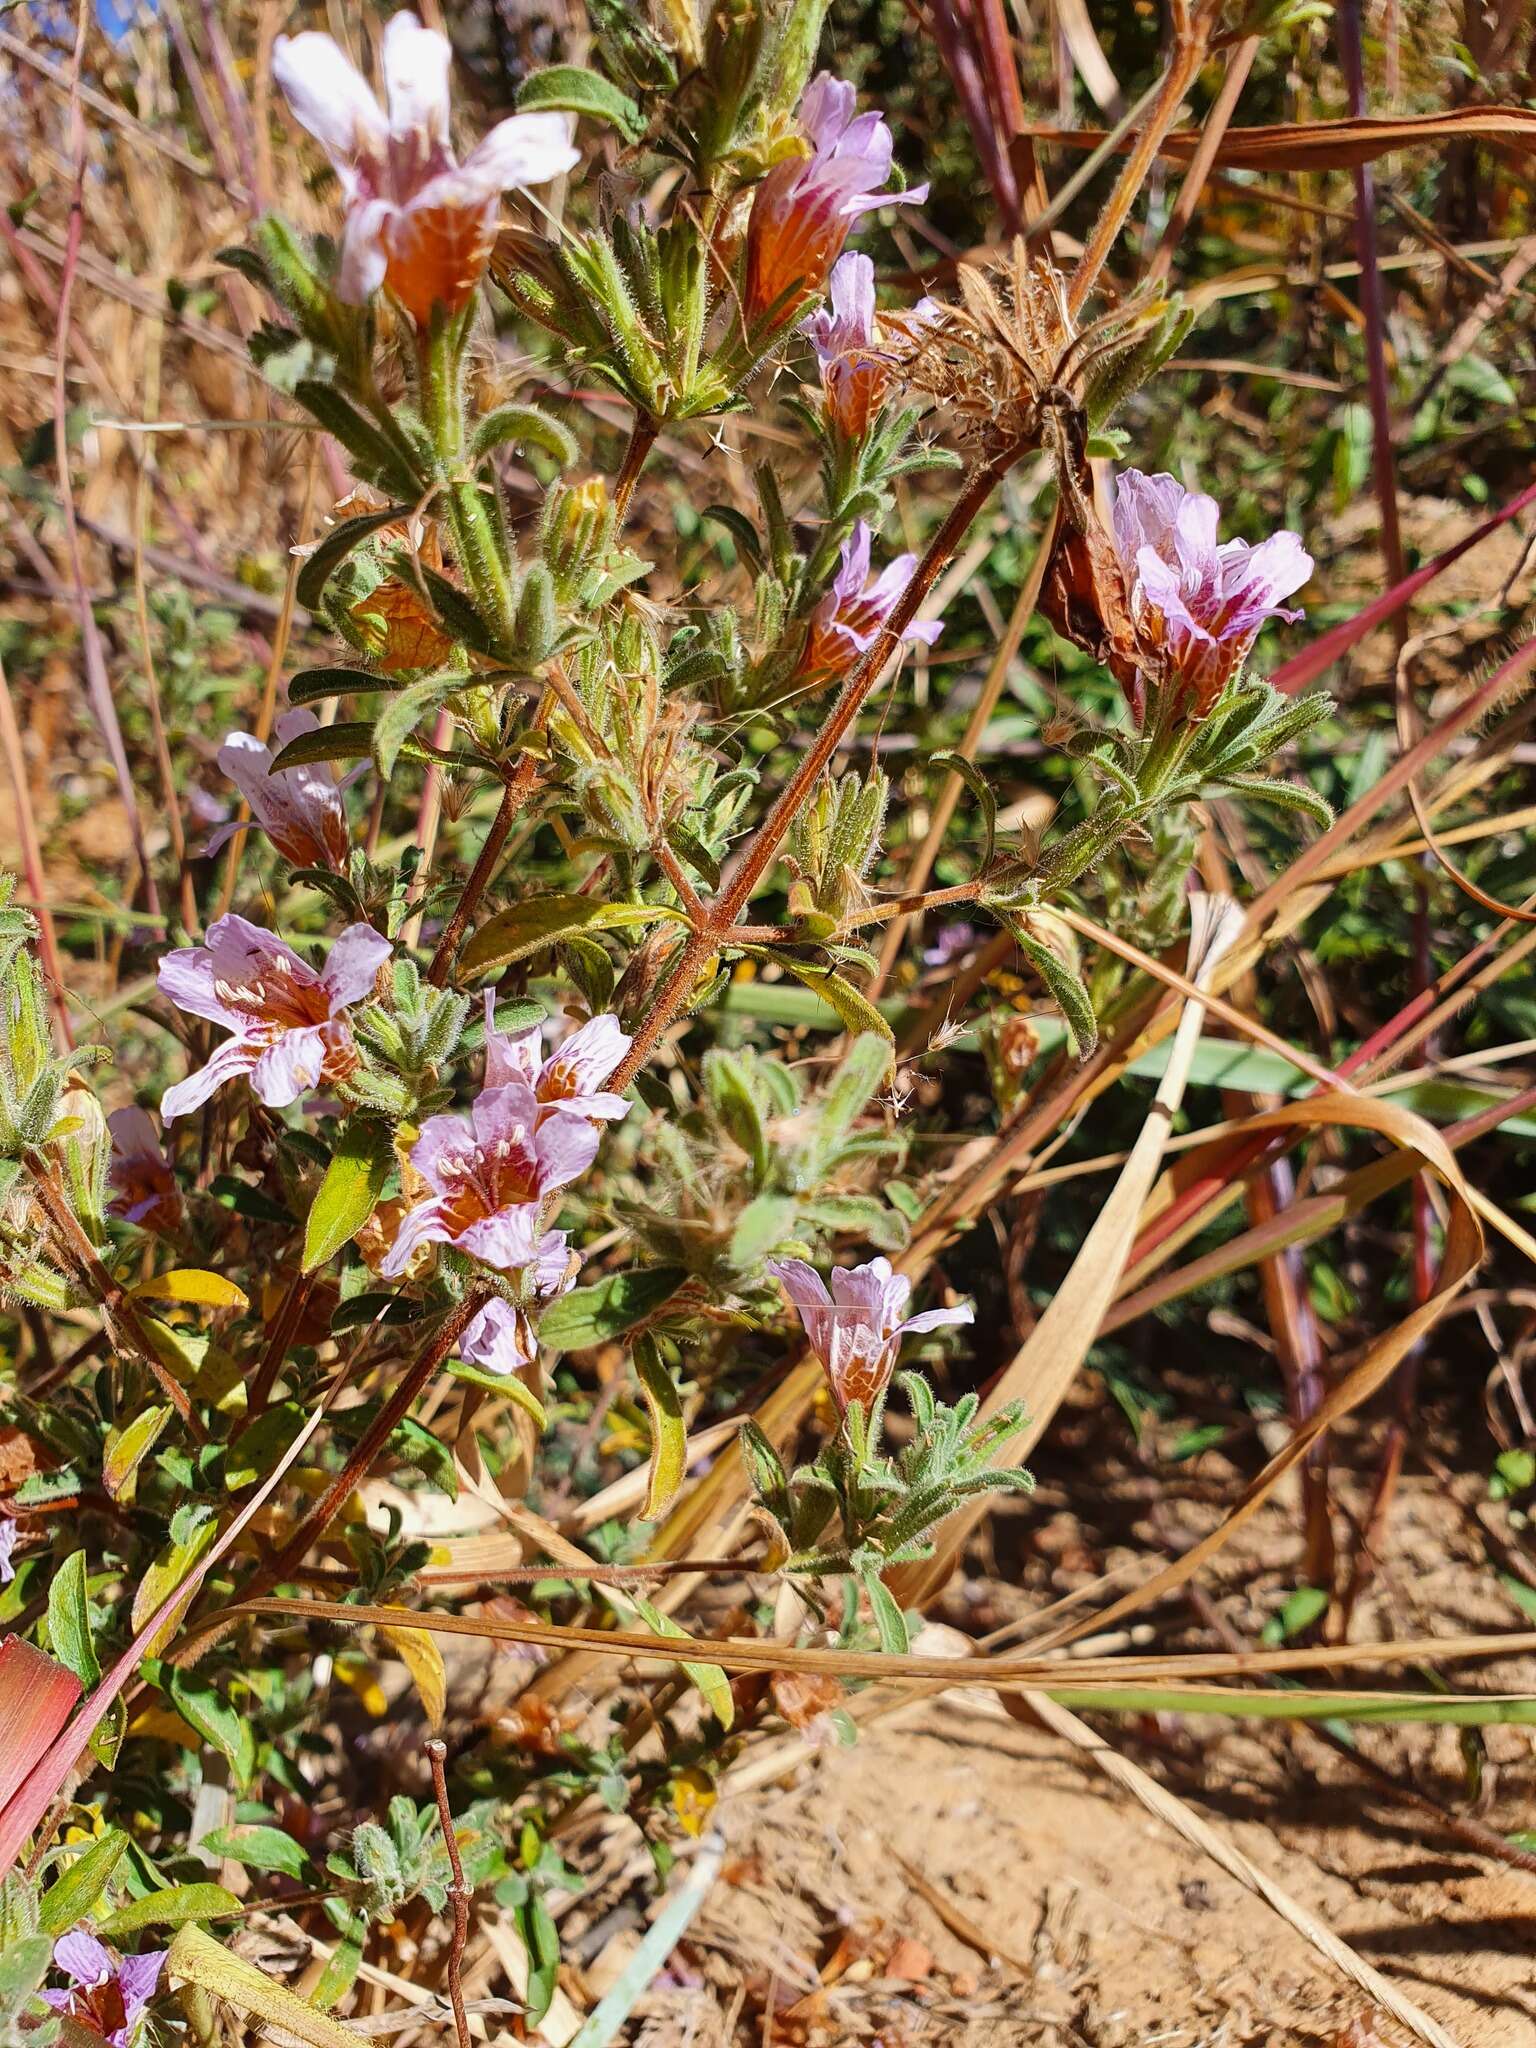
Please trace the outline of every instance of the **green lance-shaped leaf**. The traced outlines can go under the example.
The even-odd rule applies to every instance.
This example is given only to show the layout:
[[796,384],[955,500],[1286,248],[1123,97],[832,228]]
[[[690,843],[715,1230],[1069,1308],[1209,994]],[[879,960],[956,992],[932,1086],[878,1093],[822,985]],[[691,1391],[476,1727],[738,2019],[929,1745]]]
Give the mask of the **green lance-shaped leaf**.
[[[317,379],[302,379],[294,386],[294,394],[318,422],[352,454],[364,472],[406,502],[407,511],[420,495],[424,483],[390,439],[332,386]],[[382,515],[367,515],[377,524],[383,523]]]
[[986,837],[980,867],[983,872],[991,863],[995,847],[996,799],[990,784],[975,763],[960,753],[951,751],[934,754],[930,765],[944,768],[961,779],[981,807]]
[[47,1615],[49,1644],[55,1656],[89,1688],[99,1682],[101,1670],[92,1639],[86,1587],[87,1560],[84,1549],[73,1551],[53,1578],[49,1591]]
[[238,1861],[250,1868],[277,1871],[296,1879],[303,1878],[309,1866],[309,1860],[300,1844],[289,1834],[275,1826],[257,1824],[217,1830],[204,1837],[201,1846],[213,1855]]
[[39,1925],[44,1934],[59,1936],[84,1919],[101,1897],[129,1844],[127,1833],[118,1828],[110,1828],[71,1864],[40,1902]]
[[889,1047],[894,1047],[894,1031],[881,1013],[867,998],[831,969],[816,967],[776,953],[775,957],[832,1009],[847,1030],[863,1034],[877,1036]]
[[291,706],[301,706],[346,695],[390,694],[401,690],[401,678],[350,667],[320,669],[305,669],[295,674],[288,683],[288,698]]
[[639,1518],[652,1522],[664,1515],[682,1484],[686,1460],[686,1432],[680,1395],[674,1379],[653,1337],[645,1333],[635,1339],[632,1355],[648,1417],[651,1435],[647,1488]]
[[345,558],[371,534],[387,524],[407,518],[413,506],[408,501],[342,521],[326,535],[309,557],[297,580],[296,593],[299,602],[312,612],[317,609],[329,579]]
[[174,1706],[192,1728],[227,1758],[241,1788],[248,1784],[256,1762],[255,1736],[251,1722],[218,1692],[213,1685],[187,1672],[173,1669],[168,1672],[169,1693]]
[[310,2048],[357,2048],[358,2034],[309,2004],[248,1961],[231,1955],[223,1946],[194,1925],[182,1926],[171,1943],[168,1962],[171,1976],[196,1985],[221,2000],[308,2044]]
[[619,1336],[642,1319],[655,1313],[678,1289],[686,1276],[679,1267],[658,1267],[614,1274],[590,1286],[578,1288],[552,1302],[539,1320],[540,1341],[554,1349],[564,1351],[586,1349]]
[[389,1128],[372,1118],[354,1117],[343,1132],[306,1221],[303,1261],[304,1273],[314,1272],[354,1238],[373,1213],[394,1160]]
[[[718,1665],[679,1659],[680,1668],[700,1692],[723,1729],[729,1731],[734,1721],[734,1703],[729,1681],[723,1669]],[[684,1642],[691,1640],[686,1630],[669,1616],[663,1614],[650,1602],[640,1595],[621,1595],[622,1602],[638,1612],[648,1627],[657,1634]],[[613,1605],[619,1605],[612,1595],[604,1592],[604,1597]]]
[[476,932],[461,956],[462,972],[469,975],[522,959],[559,940],[583,932],[629,928],[665,920],[685,922],[683,914],[667,905],[639,903],[604,904],[582,896],[556,893],[515,905],[497,914]]
[[516,102],[518,111],[563,111],[598,120],[616,129],[631,144],[642,142],[648,129],[645,118],[637,103],[608,79],[579,65],[557,65],[532,74],[519,89]]
[[197,1922],[215,1917],[239,1915],[241,1903],[225,1888],[209,1881],[161,1888],[127,1904],[98,1925],[97,1933],[114,1942],[151,1927],[176,1927],[190,1930]]
[[538,447],[548,454],[564,469],[575,463],[581,451],[576,436],[566,424],[538,407],[524,404],[509,404],[494,409],[478,423],[471,441],[471,458],[477,462],[496,448],[513,442]]
[[1053,1000],[1061,1011],[1079,1059],[1086,1060],[1096,1048],[1098,1041],[1098,1024],[1090,996],[1081,978],[1014,915],[993,903],[986,906],[1006,925],[1019,947],[1039,974]]

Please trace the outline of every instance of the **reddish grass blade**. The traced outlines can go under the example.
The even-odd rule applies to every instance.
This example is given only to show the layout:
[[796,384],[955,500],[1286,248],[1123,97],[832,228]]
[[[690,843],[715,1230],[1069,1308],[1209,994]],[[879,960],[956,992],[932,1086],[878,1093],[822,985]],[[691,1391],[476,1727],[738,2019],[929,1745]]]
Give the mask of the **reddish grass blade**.
[[6,1731],[0,1743],[0,1837],[7,1832],[7,1806],[34,1766],[66,1725],[81,1692],[80,1681],[67,1669],[17,1636],[7,1636],[0,1644],[0,1727]]

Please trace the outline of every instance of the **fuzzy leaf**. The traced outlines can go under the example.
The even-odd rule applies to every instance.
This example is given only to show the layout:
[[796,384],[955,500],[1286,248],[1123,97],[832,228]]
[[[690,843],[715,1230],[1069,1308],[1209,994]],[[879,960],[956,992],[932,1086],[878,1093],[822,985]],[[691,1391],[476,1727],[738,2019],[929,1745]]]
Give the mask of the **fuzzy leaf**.
[[371,534],[384,526],[408,518],[413,506],[408,502],[389,506],[381,510],[356,516],[341,522],[324,537],[306,561],[296,583],[297,601],[311,612],[318,608],[329,579],[345,558]]
[[782,955],[777,955],[797,979],[832,1009],[847,1030],[865,1035],[876,1035],[894,1051],[894,1032],[879,1010],[862,994],[832,970],[808,965]]
[[203,1837],[201,1846],[213,1855],[238,1861],[250,1868],[277,1872],[302,1880],[308,1868],[309,1860],[301,1844],[279,1827],[258,1824],[218,1829]]
[[149,1406],[111,1439],[103,1457],[103,1482],[109,1495],[116,1499],[123,1494],[141,1461],[153,1446],[173,1411],[168,1405]]
[[392,693],[400,688],[400,679],[359,668],[303,669],[291,678],[288,685],[288,701],[295,707],[346,695]]
[[684,922],[683,913],[663,905],[636,903],[604,904],[580,895],[555,893],[514,905],[494,916],[473,935],[460,958],[465,976],[520,960],[561,939],[577,933],[629,928],[665,920]]
[[221,1309],[244,1309],[249,1307],[248,1298],[241,1289],[222,1276],[202,1269],[172,1269],[140,1282],[129,1291],[134,1299],[165,1301]]
[[646,119],[637,103],[608,79],[579,65],[556,65],[530,75],[518,91],[516,103],[519,112],[551,110],[569,112],[606,123],[617,130],[632,145],[643,140],[647,131]]
[[682,1405],[677,1386],[654,1340],[644,1334],[635,1340],[632,1356],[650,1424],[651,1444],[646,1494],[638,1516],[645,1521],[658,1520],[665,1512],[681,1487],[686,1463],[686,1434]]
[[240,1903],[224,1886],[202,1882],[161,1888],[127,1904],[98,1925],[97,1932],[104,1938],[114,1942],[149,1927],[186,1927],[198,1921],[219,1916],[240,1914]]
[[130,1841],[124,1830],[112,1827],[73,1861],[44,1897],[39,1908],[39,1925],[43,1934],[60,1936],[85,1918],[103,1894]]
[[390,1133],[384,1124],[366,1117],[353,1117],[345,1127],[306,1220],[302,1270],[307,1274],[326,1264],[343,1246],[351,1241],[373,1213],[395,1158]]
[[662,1306],[677,1290],[686,1276],[680,1267],[658,1267],[614,1274],[590,1286],[575,1289],[549,1304],[539,1322],[540,1341],[561,1351],[586,1349],[615,1337]]

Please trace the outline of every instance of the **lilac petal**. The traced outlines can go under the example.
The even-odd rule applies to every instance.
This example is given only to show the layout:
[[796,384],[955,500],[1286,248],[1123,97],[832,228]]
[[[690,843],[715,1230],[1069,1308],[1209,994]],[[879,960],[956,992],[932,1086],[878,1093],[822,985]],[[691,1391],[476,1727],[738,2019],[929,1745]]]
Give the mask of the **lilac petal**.
[[337,168],[355,163],[359,158],[383,156],[387,130],[378,102],[363,77],[330,36],[314,31],[292,37],[278,36],[273,49],[272,71],[297,121],[319,141]]
[[127,2029],[131,2033],[135,2023],[147,2004],[156,1994],[167,1957],[168,1951],[152,1951],[124,1958],[117,1971],[118,1983],[123,1997]]
[[599,1133],[591,1124],[568,1116],[556,1116],[545,1120],[538,1128],[536,1138],[540,1186],[545,1191],[561,1188],[573,1182],[586,1172],[596,1157],[600,1144]]
[[427,1118],[422,1125],[410,1155],[410,1163],[439,1195],[446,1192],[447,1182],[444,1167],[471,1157],[475,1150],[475,1135],[469,1120],[459,1115],[442,1114]]
[[394,1241],[379,1265],[380,1277],[393,1278],[403,1273],[420,1246],[429,1243],[445,1243],[451,1241],[450,1232],[434,1204],[427,1202],[408,1212],[401,1222]]
[[799,125],[817,149],[833,146],[852,118],[856,100],[856,90],[852,84],[840,80],[828,72],[821,72],[814,78],[804,92],[797,113]]
[[966,1303],[950,1308],[944,1308],[925,1311],[907,1319],[901,1324],[899,1334],[905,1335],[918,1334],[948,1326],[970,1325],[975,1321],[974,1305]]
[[539,1108],[533,1092],[519,1081],[496,1088],[483,1089],[471,1106],[470,1119],[476,1145],[488,1153],[500,1147],[537,1158],[532,1138],[538,1122]]
[[88,1988],[99,1986],[113,1977],[114,1965],[111,1953],[96,1936],[78,1928],[58,1938],[53,1947],[53,1964],[70,1976],[76,1985]]
[[252,1070],[260,1056],[259,1047],[237,1036],[219,1046],[205,1065],[164,1093],[160,1107],[162,1121],[168,1124],[200,1107],[218,1088]]
[[468,1226],[454,1240],[460,1249],[498,1271],[514,1272],[534,1261],[538,1242],[537,1231],[542,1204],[531,1202],[503,1209]]
[[369,925],[358,923],[348,927],[335,942],[319,978],[331,998],[333,1013],[365,999],[371,993],[378,970],[392,955],[391,942]]
[[1134,566],[1140,548],[1149,547],[1168,558],[1173,552],[1173,538],[1179,508],[1186,494],[1177,479],[1165,473],[1152,476],[1130,468],[1116,478],[1113,512],[1113,522],[1116,547],[1126,568]]
[[218,750],[216,758],[220,770],[235,786],[257,814],[266,797],[273,756],[271,748],[251,733],[238,730],[230,732]]
[[486,1054],[484,1085],[487,1089],[518,1083],[532,1088],[536,1082],[540,1066],[541,1028],[536,1024],[514,1033],[503,1033],[496,1028],[494,1020],[495,990],[484,991]]
[[269,930],[231,912],[215,922],[206,933],[206,948],[216,978],[238,984],[257,978],[278,962],[301,984],[313,986],[318,976],[290,946]]
[[1270,605],[1302,588],[1311,577],[1315,564],[1296,533],[1284,528],[1253,548],[1248,561],[1249,574],[1254,584],[1264,593],[1263,601]]
[[499,1297],[493,1297],[467,1327],[458,1344],[458,1355],[464,1360],[491,1372],[510,1376],[537,1359],[537,1350],[526,1314]]
[[550,1230],[535,1245],[533,1262],[535,1291],[540,1298],[547,1299],[566,1292],[574,1285],[576,1266],[572,1259],[568,1236],[564,1231]]
[[618,1067],[631,1048],[632,1041],[612,1014],[605,1013],[591,1019],[568,1037],[545,1064],[545,1073],[557,1068],[565,1072],[581,1093],[599,1088]]
[[222,824],[211,834],[193,857],[203,859],[212,858],[237,837],[252,828],[254,820],[237,820]]
[[9,1516],[0,1516],[0,1584],[9,1583],[15,1576],[12,1558],[19,1531],[17,1522]]
[[70,2010],[75,1995],[72,1991],[57,1989],[43,1989],[38,1995],[55,2011],[66,2012]]
[[543,1116],[564,1115],[586,1120],[619,1121],[629,1116],[632,1106],[627,1097],[607,1092],[599,1092],[591,1094],[559,1099],[541,1105]]
[[161,1156],[161,1140],[153,1120],[144,1108],[136,1106],[127,1106],[111,1113],[106,1120],[114,1151],[123,1157],[150,1156],[158,1160]]
[[899,1323],[911,1291],[911,1282],[906,1276],[896,1274],[887,1259],[882,1256],[854,1268],[833,1267],[829,1284],[840,1320],[867,1321],[872,1328],[888,1335]]
[[337,295],[344,304],[363,305],[382,287],[388,268],[386,236],[390,223],[398,217],[399,209],[392,201],[376,197],[348,208],[336,280]]
[[462,170],[481,195],[494,198],[505,191],[540,186],[572,170],[580,160],[579,152],[571,144],[567,117],[554,112],[513,115],[489,130],[466,160]]
[[319,1025],[285,1032],[257,1058],[251,1070],[251,1086],[260,1101],[270,1108],[282,1108],[291,1105],[318,1083],[323,1072],[328,1045],[325,1032]]
[[906,590],[917,562],[916,555],[906,551],[893,558],[863,593],[865,600],[878,606],[883,616],[888,616]]
[[791,1304],[798,1313],[811,1346],[827,1362],[831,1349],[833,1321],[832,1299],[819,1273],[806,1262],[796,1258],[767,1259],[764,1269],[780,1282]]
[[157,980],[160,990],[182,1011],[237,1030],[248,1021],[216,992],[217,977],[210,951],[205,946],[176,949],[162,957],[157,970]]
[[862,596],[868,578],[872,537],[869,525],[860,518],[842,545],[840,551],[840,567],[833,580],[831,592],[842,604]]
[[449,84],[452,50],[446,36],[422,26],[414,13],[404,9],[389,19],[384,32],[381,65],[387,97],[391,137],[401,141],[422,141],[427,145],[448,145],[450,107]]

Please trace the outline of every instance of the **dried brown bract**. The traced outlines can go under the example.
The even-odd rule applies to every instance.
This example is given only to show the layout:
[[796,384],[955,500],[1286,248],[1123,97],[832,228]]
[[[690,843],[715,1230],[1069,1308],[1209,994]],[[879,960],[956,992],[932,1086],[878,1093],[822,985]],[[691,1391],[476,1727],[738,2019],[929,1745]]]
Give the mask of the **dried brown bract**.
[[1085,442],[1088,427],[1099,422],[1127,388],[1122,373],[1128,358],[1138,357],[1165,332],[1172,307],[1165,297],[1138,297],[1082,325],[1070,309],[1065,278],[1048,257],[1031,253],[1022,236],[1003,252],[978,264],[961,264],[957,276],[961,302],[943,308],[934,321],[893,341],[890,353],[908,387],[928,394],[954,415],[962,431],[992,451],[1021,445],[1056,449],[1067,437]]

